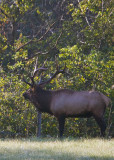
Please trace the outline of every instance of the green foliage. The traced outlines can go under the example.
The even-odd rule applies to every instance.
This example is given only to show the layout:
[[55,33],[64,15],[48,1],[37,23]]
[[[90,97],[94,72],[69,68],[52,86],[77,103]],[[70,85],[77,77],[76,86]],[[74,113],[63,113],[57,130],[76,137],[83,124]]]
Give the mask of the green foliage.
[[[55,54],[62,68],[66,62],[67,65],[67,71],[70,75],[60,75],[48,85],[47,84],[46,89],[50,89],[67,88],[75,90],[90,90],[94,88],[102,92],[106,95],[110,97],[112,101],[112,105],[114,104],[113,97],[114,95],[113,76],[113,12],[112,1],[105,0],[103,1],[83,0],[78,3],[74,0],[65,2],[52,0],[46,1],[41,0],[37,1],[33,0],[29,1],[25,0],[12,0],[8,1],[4,0],[0,3],[0,133],[9,131],[16,136],[27,136],[36,134],[37,126],[37,114],[34,106],[28,102],[25,101],[22,95],[29,87],[22,82],[23,75],[29,81],[28,75],[29,77],[34,69],[37,56],[38,58],[38,65],[40,68],[46,59],[47,59],[45,66],[50,69],[42,76],[46,76],[44,80],[49,78],[51,74],[55,72]],[[66,121],[65,136],[87,136],[89,135],[94,136],[99,134],[98,128],[94,121],[95,120],[80,119],[74,118],[76,119],[70,119]],[[56,119],[46,114],[43,114],[42,127],[42,134],[45,135],[57,136],[58,126]],[[111,134],[113,137],[113,129],[112,125],[114,121],[113,115],[110,123],[111,129]],[[106,116],[106,120],[108,120],[109,109],[107,109]],[[40,78],[39,76],[36,80],[37,82]],[[112,115],[114,112],[113,107],[112,109]]]

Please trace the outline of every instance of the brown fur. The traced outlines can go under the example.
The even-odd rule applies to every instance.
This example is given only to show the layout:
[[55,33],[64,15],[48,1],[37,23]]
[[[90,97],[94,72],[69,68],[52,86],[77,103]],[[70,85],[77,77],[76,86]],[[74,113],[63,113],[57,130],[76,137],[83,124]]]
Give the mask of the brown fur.
[[43,89],[37,85],[36,85],[30,89],[26,92],[25,91],[24,96],[27,100],[28,99],[35,105],[38,110],[42,112],[46,112],[53,115],[58,118],[59,124],[60,136],[64,135],[63,134],[64,122],[66,117],[89,117],[93,116],[97,122],[101,129],[101,133],[103,136],[106,128],[103,117],[104,117],[105,108],[109,106],[109,104],[111,101],[109,98],[100,92],[94,91],[81,91],[79,92],[66,89],[63,89],[55,91],[47,91]]

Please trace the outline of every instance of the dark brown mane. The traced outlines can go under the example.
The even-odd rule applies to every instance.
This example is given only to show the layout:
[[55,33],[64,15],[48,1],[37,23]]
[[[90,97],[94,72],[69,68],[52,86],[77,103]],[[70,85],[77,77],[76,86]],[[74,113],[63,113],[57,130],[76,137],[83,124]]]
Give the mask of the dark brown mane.
[[[50,107],[49,107],[51,103],[52,93],[51,91],[47,91],[42,89],[41,87],[37,86],[36,91],[35,89],[35,94],[36,98],[39,103],[40,106],[43,106],[38,109],[41,111],[42,112],[46,112],[52,114],[50,110]],[[38,108],[38,106],[36,107]]]

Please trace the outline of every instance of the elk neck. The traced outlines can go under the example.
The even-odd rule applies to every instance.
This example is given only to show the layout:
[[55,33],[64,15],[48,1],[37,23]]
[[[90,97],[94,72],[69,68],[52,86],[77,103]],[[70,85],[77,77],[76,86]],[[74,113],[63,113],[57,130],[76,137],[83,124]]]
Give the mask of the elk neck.
[[37,87],[36,90],[36,100],[37,100],[39,104],[39,108],[38,109],[42,112],[44,112],[52,114],[50,108],[51,103],[52,95],[51,91],[49,91],[45,90],[40,87]]

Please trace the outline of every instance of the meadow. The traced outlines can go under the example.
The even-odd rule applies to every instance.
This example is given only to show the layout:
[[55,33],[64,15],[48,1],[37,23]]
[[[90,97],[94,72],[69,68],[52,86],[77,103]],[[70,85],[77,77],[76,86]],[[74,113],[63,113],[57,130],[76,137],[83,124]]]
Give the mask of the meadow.
[[27,139],[1,139],[0,142],[0,160],[114,160],[114,139],[107,140],[105,139],[95,138],[97,139],[82,139],[84,138],[76,139],[69,138],[61,140],[60,140],[56,138],[44,138],[40,139],[34,138],[31,138]]

